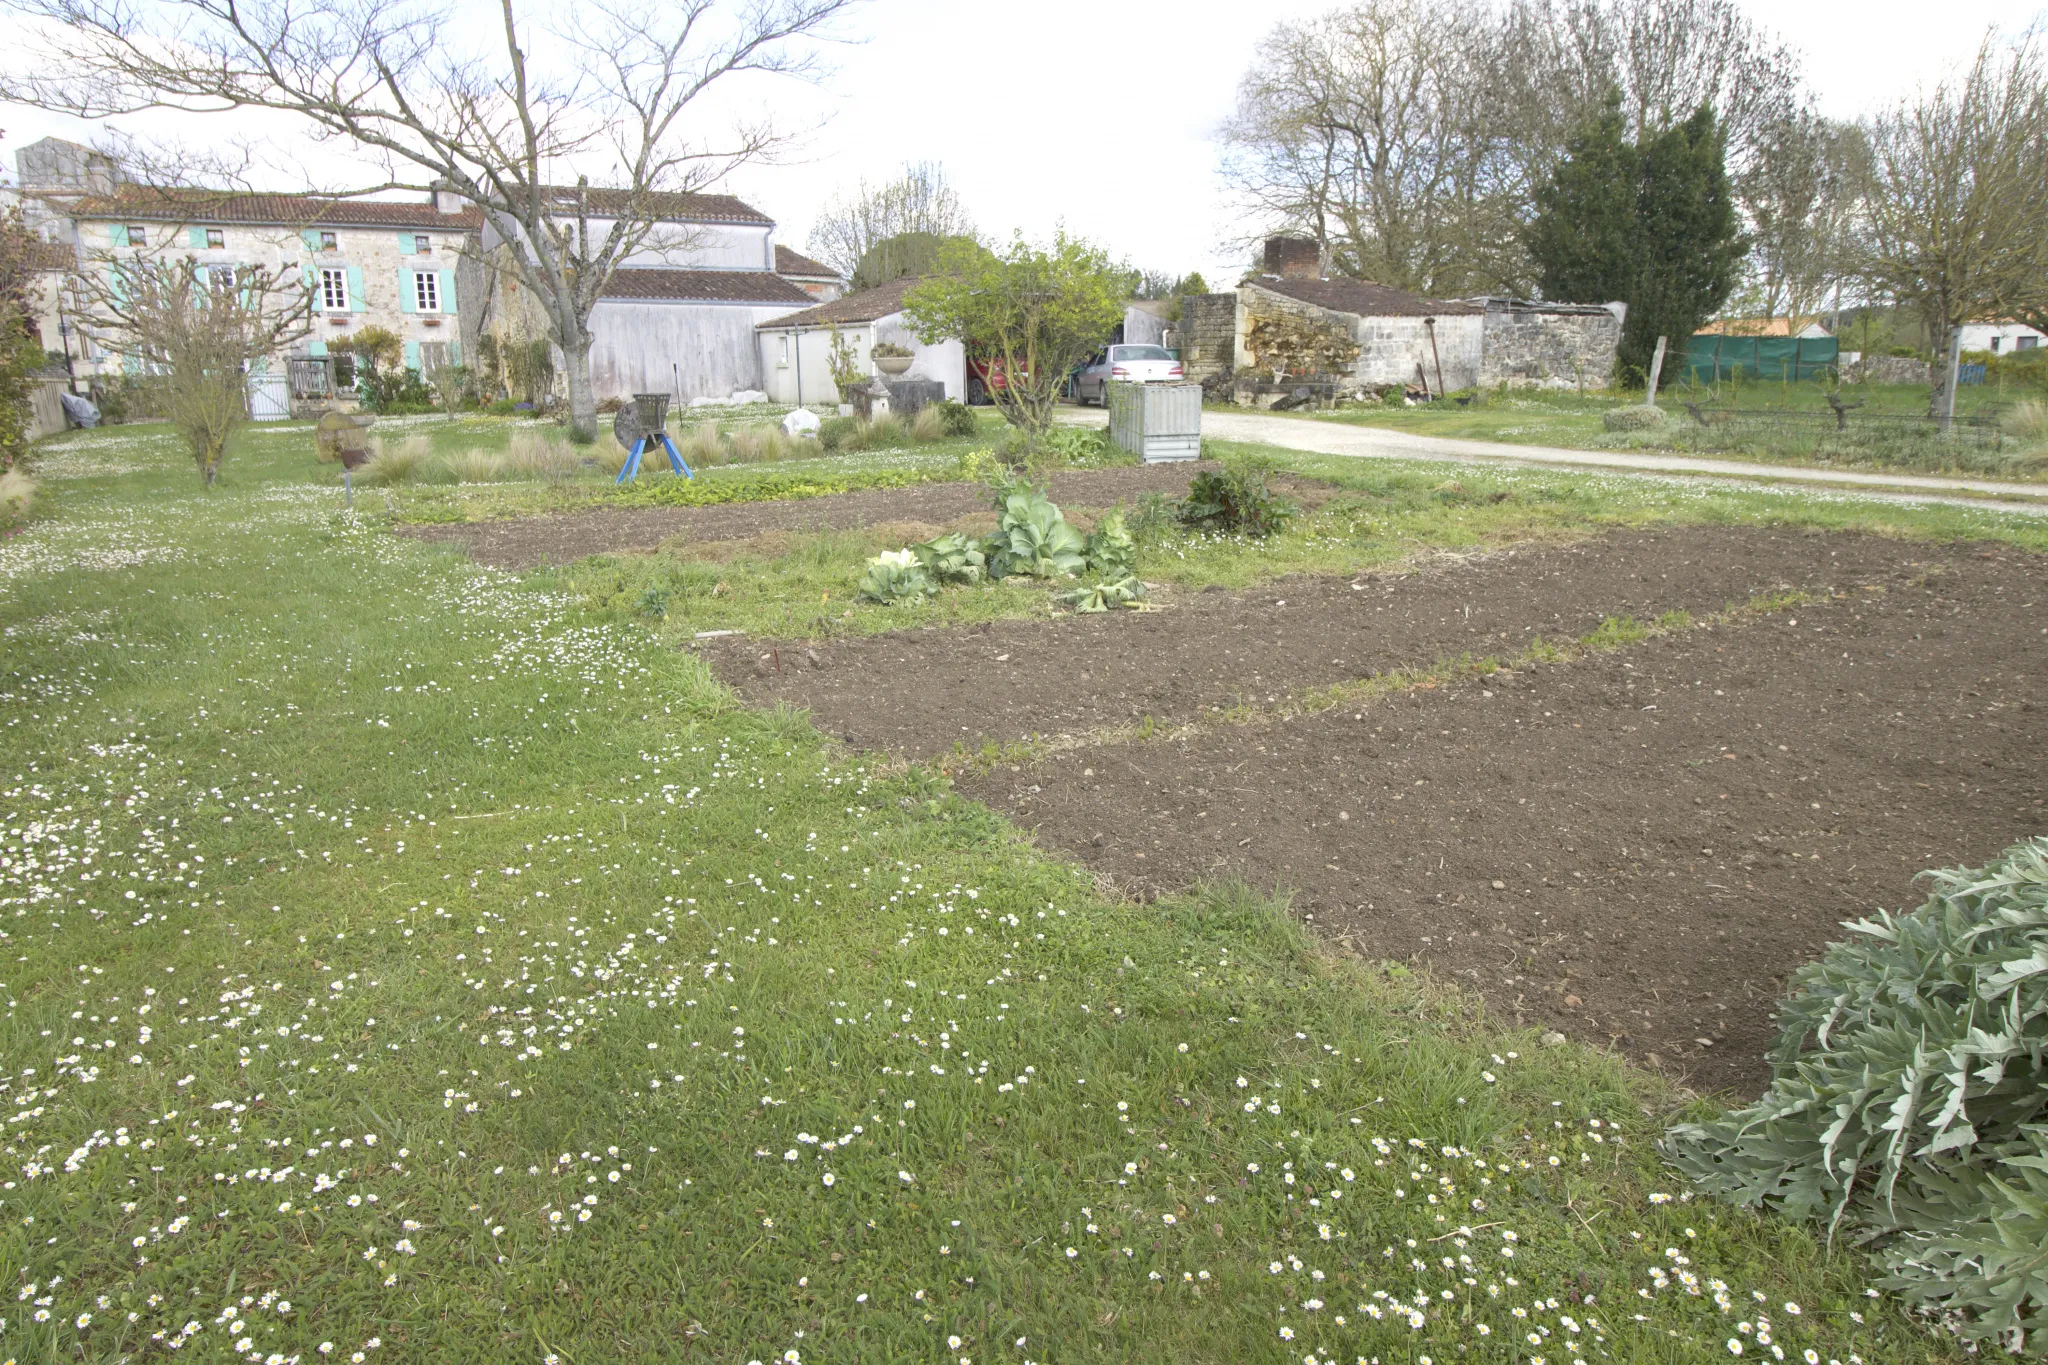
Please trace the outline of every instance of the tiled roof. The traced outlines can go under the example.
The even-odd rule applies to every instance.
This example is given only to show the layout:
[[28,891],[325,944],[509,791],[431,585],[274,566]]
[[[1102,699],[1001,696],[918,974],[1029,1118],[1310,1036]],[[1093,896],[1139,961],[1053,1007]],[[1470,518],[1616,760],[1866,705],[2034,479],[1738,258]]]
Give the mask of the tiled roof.
[[[725,222],[773,226],[774,220],[735,197],[726,195],[644,192],[636,198],[632,191],[593,186],[581,191],[591,214],[602,217],[621,217],[637,202],[636,214],[664,221]],[[547,193],[562,207],[573,207],[580,190],[572,187],[552,187]]]
[[110,196],[86,196],[77,200],[72,212],[77,218],[150,221],[170,220],[181,223],[240,223],[288,227],[402,227],[465,231],[481,226],[481,213],[471,205],[456,213],[441,213],[429,202],[339,200],[305,195],[139,187],[129,186]]
[[1694,335],[1721,335],[1741,337],[1782,338],[1789,337],[1819,322],[1817,317],[1786,318],[1782,317],[1765,318],[1750,317],[1714,320],[1699,327]]
[[614,270],[603,291],[603,298],[620,299],[778,304],[807,302],[810,296],[781,276],[766,272],[643,268]]
[[840,299],[757,325],[762,329],[852,324],[870,322],[901,311],[905,297],[922,279],[910,277],[845,296]]
[[1274,276],[1255,276],[1244,283],[1327,310],[1366,317],[1377,316],[1417,317],[1483,314],[1483,307],[1460,301],[1428,299],[1387,286],[1346,278],[1290,278]]
[[57,270],[68,271],[76,268],[78,264],[76,249],[67,244],[38,241],[31,244],[27,256],[30,267],[39,270]]
[[838,280],[842,277],[830,266],[801,254],[784,245],[777,244],[775,250],[775,274],[799,278]]

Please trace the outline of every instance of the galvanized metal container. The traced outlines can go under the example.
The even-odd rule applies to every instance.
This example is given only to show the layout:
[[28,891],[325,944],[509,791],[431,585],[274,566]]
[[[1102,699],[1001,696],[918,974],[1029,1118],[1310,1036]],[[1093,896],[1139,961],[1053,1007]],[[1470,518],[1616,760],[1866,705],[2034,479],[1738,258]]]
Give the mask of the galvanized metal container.
[[1112,441],[1121,449],[1137,455],[1146,463],[1194,460],[1200,457],[1202,387],[1198,384],[1147,384],[1114,381],[1106,386]]

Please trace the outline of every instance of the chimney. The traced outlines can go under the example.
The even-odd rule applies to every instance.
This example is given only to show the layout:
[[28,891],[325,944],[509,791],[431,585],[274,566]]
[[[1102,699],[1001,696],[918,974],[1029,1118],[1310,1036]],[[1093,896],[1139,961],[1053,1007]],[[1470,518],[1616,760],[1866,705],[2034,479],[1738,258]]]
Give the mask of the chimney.
[[1323,273],[1320,244],[1315,239],[1294,235],[1275,235],[1265,241],[1263,273],[1284,278],[1320,278]]
[[431,191],[433,204],[436,211],[443,214],[459,214],[464,210],[465,204],[463,197],[444,182],[436,182]]

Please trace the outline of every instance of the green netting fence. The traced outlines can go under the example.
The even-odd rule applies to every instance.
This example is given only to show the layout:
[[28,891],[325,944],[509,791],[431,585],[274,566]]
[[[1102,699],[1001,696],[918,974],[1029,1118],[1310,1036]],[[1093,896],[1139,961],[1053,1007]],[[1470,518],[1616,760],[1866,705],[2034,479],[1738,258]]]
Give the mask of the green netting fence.
[[1817,379],[1833,372],[1839,364],[1839,345],[1835,338],[1769,338],[1711,335],[1691,336],[1681,377],[1703,385],[1732,378],[1739,366],[1743,378],[1773,381]]

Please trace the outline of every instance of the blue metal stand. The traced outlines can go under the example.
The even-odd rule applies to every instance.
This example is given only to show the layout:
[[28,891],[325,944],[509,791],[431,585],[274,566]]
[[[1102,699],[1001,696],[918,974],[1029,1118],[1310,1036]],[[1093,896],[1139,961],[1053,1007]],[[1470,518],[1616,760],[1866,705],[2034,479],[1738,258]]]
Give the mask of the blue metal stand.
[[620,484],[637,477],[644,454],[651,440],[658,439],[668,455],[673,473],[693,479],[694,473],[681,456],[677,448],[664,431],[652,437],[644,435],[636,440],[615,483]]

